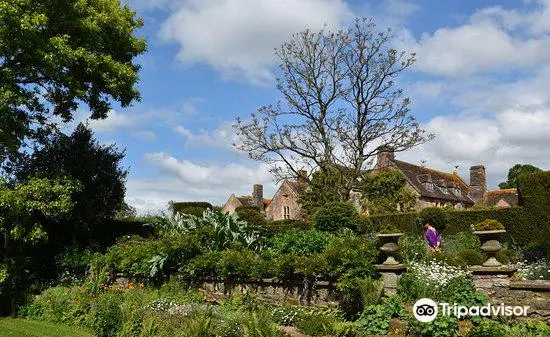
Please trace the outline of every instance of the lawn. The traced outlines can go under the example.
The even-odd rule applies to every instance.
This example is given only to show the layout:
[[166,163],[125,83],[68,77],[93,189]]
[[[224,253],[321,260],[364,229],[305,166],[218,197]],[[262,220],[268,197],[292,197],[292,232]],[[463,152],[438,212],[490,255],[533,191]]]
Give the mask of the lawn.
[[44,322],[21,319],[0,319],[0,337],[6,337],[10,336],[17,337],[89,337],[93,337],[93,334],[81,329],[74,327],[53,324]]

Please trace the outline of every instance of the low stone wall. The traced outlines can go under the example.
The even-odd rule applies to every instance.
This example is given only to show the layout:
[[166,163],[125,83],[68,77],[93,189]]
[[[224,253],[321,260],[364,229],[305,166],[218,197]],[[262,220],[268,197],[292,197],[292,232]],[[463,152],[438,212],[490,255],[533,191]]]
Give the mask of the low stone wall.
[[509,274],[489,273],[485,273],[478,271],[474,271],[473,275],[476,288],[481,291],[495,304],[503,303],[512,306],[529,306],[527,318],[533,318],[550,322],[550,281],[534,281],[520,280],[513,277]]
[[226,297],[236,293],[243,293],[252,292],[257,296],[271,303],[278,305],[300,305],[304,306],[317,305],[338,304],[337,296],[333,282],[324,281],[297,283],[287,283],[281,282],[275,279],[264,279],[256,281],[249,281],[245,283],[223,281],[219,280],[203,280],[196,285],[209,295],[220,297]]

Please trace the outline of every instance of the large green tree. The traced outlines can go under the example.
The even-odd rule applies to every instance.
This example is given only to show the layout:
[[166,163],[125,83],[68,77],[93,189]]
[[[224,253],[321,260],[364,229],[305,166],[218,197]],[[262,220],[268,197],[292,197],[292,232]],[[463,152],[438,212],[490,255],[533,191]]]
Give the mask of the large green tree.
[[124,108],[140,97],[135,85],[138,80],[139,65],[134,62],[136,57],[146,51],[146,41],[134,35],[136,29],[142,26],[142,22],[127,5],[121,6],[119,0],[0,0],[0,163],[4,163],[7,157],[18,153],[27,140],[40,141],[61,121],[70,121],[80,102],[88,105],[92,119],[101,119],[106,117],[114,101]]
[[416,201],[416,196],[412,189],[407,188],[407,180],[403,173],[399,171],[390,169],[386,170],[377,171],[365,174],[362,178],[361,185],[362,196],[366,207],[371,215],[388,213],[412,211]]
[[57,239],[61,236],[69,235],[73,237],[87,237],[90,230],[101,222],[114,217],[124,207],[126,169],[122,167],[121,161],[126,153],[112,145],[103,145],[94,139],[92,131],[80,123],[71,135],[55,134],[46,142],[44,146],[19,160],[15,174],[18,180],[23,182],[35,177],[47,178],[52,180],[61,177],[68,177],[79,182],[83,188],[73,193],[72,198],[77,206],[72,209],[67,219],[66,226],[55,226],[51,230],[55,230]]
[[516,164],[508,171],[507,181],[503,182],[499,184],[500,189],[506,189],[517,188],[517,181],[518,177],[524,174],[533,173],[539,173],[544,171],[539,168],[529,164]]

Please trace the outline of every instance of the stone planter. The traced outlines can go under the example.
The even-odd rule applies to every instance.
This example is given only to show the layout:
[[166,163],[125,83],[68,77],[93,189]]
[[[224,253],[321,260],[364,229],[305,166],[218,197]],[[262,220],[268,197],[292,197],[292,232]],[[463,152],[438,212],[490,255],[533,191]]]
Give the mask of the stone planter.
[[478,236],[482,244],[481,249],[489,256],[488,260],[483,263],[483,267],[498,267],[503,265],[494,257],[502,248],[502,247],[499,241],[503,233],[506,233],[506,230],[488,230],[486,231],[474,231],[473,233]]
[[380,241],[381,245],[380,250],[388,257],[382,265],[399,265],[399,262],[395,260],[394,256],[397,252],[399,248],[398,243],[399,238],[404,234],[401,233],[396,233],[392,234],[378,234],[377,236]]

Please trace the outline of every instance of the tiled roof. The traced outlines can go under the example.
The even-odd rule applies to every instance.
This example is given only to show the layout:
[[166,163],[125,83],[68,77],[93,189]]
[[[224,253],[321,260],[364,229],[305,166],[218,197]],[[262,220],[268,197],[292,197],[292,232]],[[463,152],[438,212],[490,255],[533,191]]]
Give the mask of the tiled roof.
[[295,193],[299,194],[307,185],[307,183],[303,181],[293,181],[287,180],[288,185],[293,189]]
[[484,204],[487,206],[497,206],[500,200],[504,200],[509,206],[514,206],[518,204],[518,198],[517,189],[513,189],[493,190],[487,191],[484,200]]
[[[253,206],[254,204],[253,200],[251,196],[242,196],[240,197],[236,197],[243,206]],[[264,197],[263,201],[264,207],[270,204],[271,202],[271,200],[269,199],[265,199]]]
[[[459,202],[470,205],[474,203],[468,196],[469,186],[455,173],[447,173],[412,164],[397,160],[392,160],[393,166],[405,174],[408,180],[419,193],[424,197]],[[432,188],[428,188],[431,184]],[[458,192],[455,195],[454,191]]]

